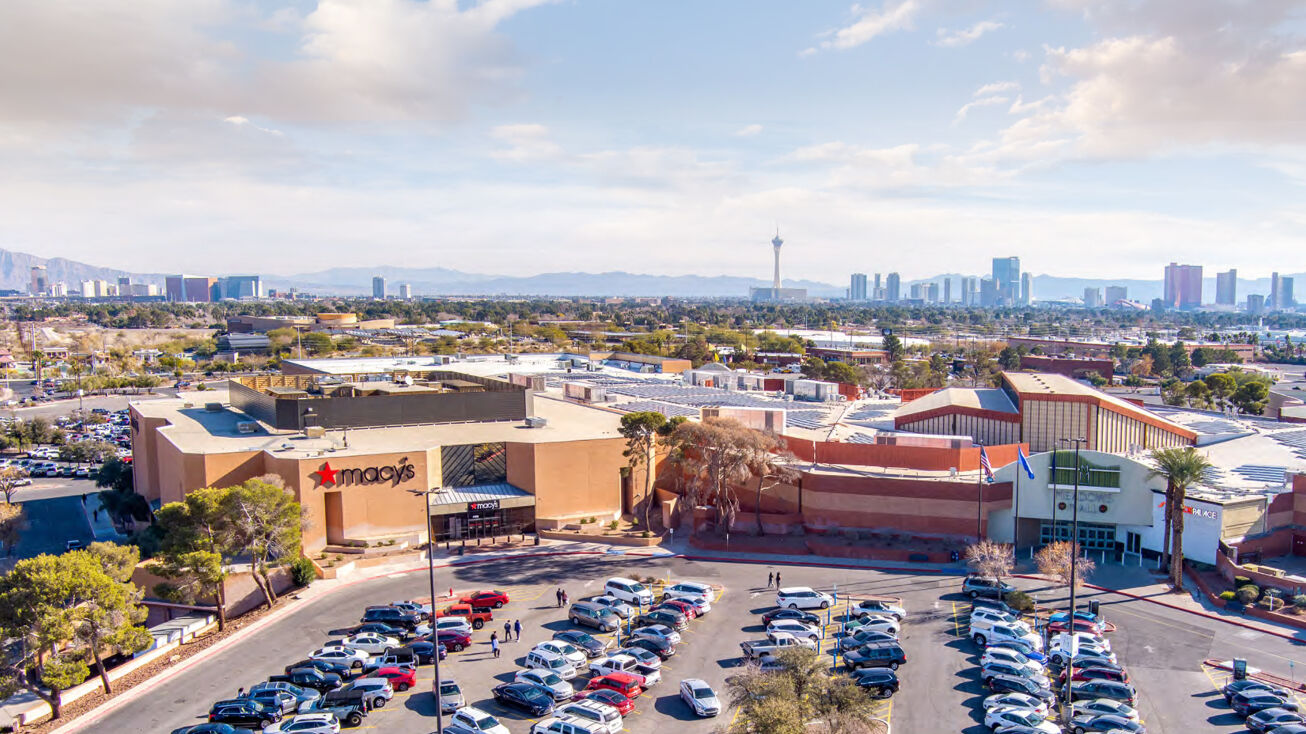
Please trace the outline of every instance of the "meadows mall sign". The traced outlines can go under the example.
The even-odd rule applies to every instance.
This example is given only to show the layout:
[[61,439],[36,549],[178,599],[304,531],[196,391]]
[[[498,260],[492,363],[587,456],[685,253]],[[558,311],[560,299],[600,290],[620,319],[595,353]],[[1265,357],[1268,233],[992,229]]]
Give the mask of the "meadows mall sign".
[[396,486],[402,482],[413,479],[415,475],[415,468],[406,457],[402,457],[394,466],[376,466],[361,468],[338,469],[332,468],[329,462],[324,462],[317,470],[309,475],[315,479],[314,488],[388,483],[392,486]]

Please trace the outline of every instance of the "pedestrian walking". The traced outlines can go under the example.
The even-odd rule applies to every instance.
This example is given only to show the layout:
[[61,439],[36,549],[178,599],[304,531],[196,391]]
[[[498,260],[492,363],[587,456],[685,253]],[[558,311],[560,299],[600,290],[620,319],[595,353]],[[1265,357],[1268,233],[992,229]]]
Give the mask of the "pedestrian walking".
[[520,635],[522,627],[519,619],[514,621],[514,625],[513,627],[515,640],[520,641]]
[[562,605],[566,605],[568,602],[568,596],[567,592],[563,589],[561,596]]
[[500,651],[499,642],[497,637],[497,633],[491,632],[490,643],[494,658],[500,658]]
[[505,642],[512,640],[512,627],[511,622],[505,621],[503,626],[505,634],[504,637]]
[[563,603],[563,599],[564,593],[561,588],[558,588],[555,593],[555,595],[557,602],[557,606],[561,607]]
[[781,587],[781,574],[778,572],[776,572],[775,577],[775,584],[777,589]]
[[768,574],[768,590],[774,586],[774,579],[775,575],[773,571]]

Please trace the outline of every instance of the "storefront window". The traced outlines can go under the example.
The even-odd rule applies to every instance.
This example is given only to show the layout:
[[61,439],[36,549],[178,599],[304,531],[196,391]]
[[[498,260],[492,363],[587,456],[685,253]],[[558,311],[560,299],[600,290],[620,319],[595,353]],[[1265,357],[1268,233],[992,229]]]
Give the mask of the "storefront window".
[[446,446],[441,449],[443,487],[466,487],[507,482],[506,445],[502,442]]

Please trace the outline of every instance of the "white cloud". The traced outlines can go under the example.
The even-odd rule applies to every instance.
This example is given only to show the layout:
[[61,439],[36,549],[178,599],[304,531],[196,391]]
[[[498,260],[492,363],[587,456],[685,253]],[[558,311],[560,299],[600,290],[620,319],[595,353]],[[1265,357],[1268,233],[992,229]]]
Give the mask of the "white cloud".
[[284,135],[281,131],[274,129],[262,127],[252,123],[248,118],[238,115],[225,117],[223,121],[239,128],[246,127],[271,135],[280,136]]
[[1020,83],[1013,81],[1001,81],[983,85],[976,90],[973,95],[975,97],[980,97],[1009,92],[1018,91],[1021,89]]
[[969,28],[953,30],[942,28],[937,29],[935,45],[945,47],[958,47],[970,44],[988,32],[1004,28],[1005,24],[995,21],[981,21]]
[[972,110],[978,108],[1005,104],[1010,101],[1010,97],[999,95],[992,95],[975,99],[959,108],[954,117],[954,124],[964,121],[968,113]]
[[491,137],[508,146],[491,152],[491,156],[503,160],[518,162],[526,162],[556,159],[563,155],[563,148],[551,139],[550,132],[546,126],[538,124],[513,124],[497,126],[491,130]]
[[[913,28],[914,20],[923,8],[923,0],[886,0],[880,8],[865,8],[859,5],[853,5],[849,11],[856,19],[850,24],[823,34],[829,37],[818,45],[820,49],[846,50],[863,44],[885,33]],[[817,46],[803,50],[802,55],[809,55],[817,51]]]
[[763,126],[759,124],[753,123],[745,126],[736,131],[733,135],[740,137],[749,137],[759,135],[763,130]]

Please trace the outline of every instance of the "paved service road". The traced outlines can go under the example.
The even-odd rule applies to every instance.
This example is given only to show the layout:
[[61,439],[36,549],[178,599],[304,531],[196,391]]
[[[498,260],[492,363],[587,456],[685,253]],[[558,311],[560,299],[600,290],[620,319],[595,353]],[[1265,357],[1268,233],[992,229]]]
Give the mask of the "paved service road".
[[[437,571],[437,590],[499,588],[509,591],[513,602],[495,613],[495,621],[475,635],[472,649],[447,657],[441,673],[462,683],[469,701],[499,715],[515,734],[529,730],[529,718],[497,707],[488,694],[492,686],[511,679],[528,647],[569,626],[553,600],[559,584],[575,599],[599,593],[604,579],[615,575],[697,580],[720,586],[720,596],[708,615],[691,623],[677,654],[664,664],[663,682],[639,700],[636,711],[625,719],[626,732],[652,734],[673,725],[677,733],[707,734],[730,724],[730,710],[714,721],[693,718],[675,696],[681,678],[702,677],[723,693],[725,679],[741,664],[738,643],[763,633],[757,613],[772,607],[774,593],[766,588],[766,573],[779,569],[785,586],[806,585],[837,591],[841,599],[871,594],[901,595],[908,613],[900,636],[908,661],[899,671],[903,689],[891,700],[876,704],[895,731],[908,734],[943,732],[987,733],[977,709],[984,692],[977,677],[977,649],[965,633],[967,601],[959,593],[960,578],[939,574],[838,569],[607,555],[580,555],[504,559]],[[1113,594],[1101,594],[1104,614],[1119,627],[1110,640],[1140,691],[1140,708],[1149,733],[1241,732],[1241,722],[1229,712],[1214,687],[1220,676],[1202,668],[1203,659],[1245,653],[1253,666],[1287,674],[1298,649],[1291,642]],[[360,582],[293,611],[204,662],[172,675],[144,696],[93,722],[95,731],[167,731],[201,721],[210,704],[279,671],[328,639],[330,631],[356,622],[366,605],[427,596],[426,573],[416,572]],[[435,730],[427,665],[417,688],[369,716],[363,728],[416,734]],[[502,658],[492,658],[487,636],[506,619],[521,619],[524,641],[504,643]],[[1052,595],[1032,582],[1021,582],[1048,602]],[[834,628],[828,628],[822,650],[830,649]]]

